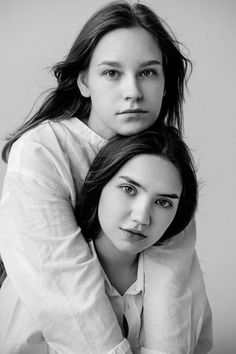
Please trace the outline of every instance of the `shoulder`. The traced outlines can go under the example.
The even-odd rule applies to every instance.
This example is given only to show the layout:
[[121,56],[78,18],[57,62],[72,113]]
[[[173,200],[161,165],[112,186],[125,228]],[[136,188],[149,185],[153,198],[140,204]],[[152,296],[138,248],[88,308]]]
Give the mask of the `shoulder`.
[[7,170],[8,172],[31,176],[35,178],[42,176],[48,180],[57,178],[60,181],[69,179],[71,184],[75,180],[79,180],[85,176],[89,166],[102,145],[104,144],[105,140],[97,135],[77,118],[71,118],[58,121],[49,120],[42,123],[36,127],[23,134],[13,145],[10,153]]
[[68,134],[72,134],[75,130],[75,120],[72,121],[72,123],[66,120],[59,120],[55,121],[51,120],[46,120],[48,121],[43,122],[37,126],[29,130],[22,135],[13,145],[13,151],[17,150],[20,151],[27,145],[34,143],[38,146],[44,146],[48,148],[53,147],[58,143],[62,142],[66,138]]
[[73,118],[54,121],[52,120],[47,120],[36,127],[23,134],[13,145],[10,155],[10,160],[21,159],[28,156],[32,156],[36,154],[38,159],[43,154],[44,156],[46,151],[48,156],[51,154],[55,156],[61,153],[67,155],[74,155],[74,153],[78,156],[82,153],[90,153],[90,149],[94,155],[104,145],[106,141],[95,133],[93,131],[77,118],[73,117]]
[[50,122],[47,121],[34,128],[33,128],[22,135],[13,145],[9,156],[8,167],[11,168],[15,168],[17,171],[22,166],[27,166],[27,162],[28,164],[31,159],[31,164],[35,162],[33,160],[36,156],[38,162],[42,156],[45,158],[46,152],[52,151],[56,152],[58,143],[57,136],[54,131]]
[[69,122],[65,120],[55,121],[46,121],[26,132],[13,144],[10,154],[8,164],[8,171],[12,172],[23,173],[34,171],[34,173],[42,173],[48,175],[52,174],[55,170],[59,171],[63,169],[67,171],[70,166],[70,157],[75,155],[79,156],[83,153],[82,148],[82,138],[79,138],[79,130],[76,124],[76,119],[73,119]]

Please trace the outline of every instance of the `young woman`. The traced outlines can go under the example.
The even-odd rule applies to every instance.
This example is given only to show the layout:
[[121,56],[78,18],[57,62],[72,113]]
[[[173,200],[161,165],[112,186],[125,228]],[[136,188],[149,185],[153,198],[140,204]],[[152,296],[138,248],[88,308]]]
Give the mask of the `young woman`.
[[[107,140],[117,134],[131,135],[141,131],[160,121],[171,126],[176,126],[181,134],[184,84],[190,63],[182,54],[175,39],[169,32],[159,17],[143,4],[130,4],[122,1],[109,4],[93,15],[84,26],[65,60],[53,67],[58,84],[39,109],[31,118],[12,134],[3,151],[3,158],[9,161],[4,185],[0,209],[0,246],[1,254],[8,276],[4,282],[0,295],[7,291],[11,301],[10,314],[24,312],[26,318],[29,313],[36,327],[28,326],[27,320],[21,322],[21,336],[16,334],[10,344],[20,352],[22,342],[34,337],[36,328],[51,346],[59,352],[77,353],[79,349],[83,353],[129,353],[129,342],[124,339],[109,301],[104,291],[103,279],[98,269],[97,259],[93,257],[74,216],[74,209],[84,176],[97,153]],[[192,241],[191,246],[183,240],[183,255],[194,251],[195,231],[187,230]],[[146,292],[150,294],[148,301],[160,293],[159,288],[152,289],[154,283],[151,278]],[[172,268],[172,275],[181,270],[182,264]],[[81,289],[80,285],[85,276],[89,280]],[[8,329],[6,335],[10,336],[13,327]],[[154,251],[152,260],[155,266],[156,258]],[[5,304],[0,300],[0,305],[6,310]],[[152,336],[144,338],[147,344]],[[6,341],[2,331],[1,341]],[[177,287],[182,288],[181,280]],[[33,333],[28,333],[29,327]]]
[[[82,188],[75,211],[76,218],[89,245],[92,256],[100,262],[97,267],[104,279],[105,289],[112,305],[123,334],[128,340],[131,346],[132,353],[202,353],[208,353],[212,345],[211,328],[211,313],[200,268],[196,256],[192,257],[191,264],[185,259],[186,272],[182,276],[182,288],[177,288],[184,296],[180,297],[179,316],[174,318],[178,326],[178,332],[174,342],[163,341],[163,337],[156,333],[156,343],[150,348],[145,346],[145,331],[152,326],[156,326],[152,316],[148,319],[144,317],[145,307],[144,297],[147,285],[146,279],[151,271],[158,284],[162,273],[163,261],[168,245],[178,253],[182,252],[180,243],[173,242],[189,223],[196,209],[198,189],[196,176],[190,152],[179,136],[176,129],[162,125],[157,132],[148,130],[129,137],[116,136],[99,152],[89,170]],[[150,309],[157,316],[161,316],[163,329],[166,325],[171,330],[170,317],[175,296],[167,295],[168,307],[160,307],[158,297]],[[37,332],[33,340],[38,353],[56,353]],[[159,267],[150,268],[150,249],[158,249],[157,260]],[[5,324],[10,327],[16,323],[21,324],[25,318],[19,313],[15,313],[12,324],[7,318]],[[33,344],[29,342],[24,344],[24,353],[30,353]],[[86,275],[80,285],[82,289],[88,280]],[[175,289],[176,282],[173,278],[171,286]],[[81,310],[87,304],[80,303]],[[166,312],[164,316],[159,311]],[[83,352],[78,348],[78,354]],[[183,236],[188,238],[188,233]]]
[[[179,307],[179,316],[174,319],[178,321],[178,335],[175,334],[175,342],[165,342],[156,332],[156,339],[160,339],[152,348],[144,348],[145,331],[154,324],[151,317],[144,321],[145,305],[143,299],[146,289],[146,279],[151,271],[157,284],[160,280],[160,267],[164,265],[162,260],[169,243],[176,248],[177,253],[181,253],[181,245],[173,243],[173,238],[186,228],[193,216],[197,206],[197,180],[190,153],[188,149],[174,128],[163,126],[156,132],[148,131],[129,137],[115,137],[101,150],[90,167],[82,189],[76,214],[84,236],[90,244],[91,252],[97,256],[102,266],[104,272],[106,289],[124,335],[126,335],[134,353],[145,352],[149,354],[151,349],[156,353],[207,353],[211,348],[211,314],[198,262],[194,255],[190,268],[185,258],[186,270],[182,289],[177,289],[184,294]],[[173,329],[169,316],[173,313],[171,308],[174,298],[167,294],[168,307],[161,308],[167,313],[162,319],[162,327],[168,326],[170,331]],[[151,245],[159,250],[158,258],[159,266],[152,269],[148,266]],[[157,298],[151,310],[159,317],[160,307]],[[176,281],[171,285],[175,287]],[[169,333],[171,339],[173,334]]]

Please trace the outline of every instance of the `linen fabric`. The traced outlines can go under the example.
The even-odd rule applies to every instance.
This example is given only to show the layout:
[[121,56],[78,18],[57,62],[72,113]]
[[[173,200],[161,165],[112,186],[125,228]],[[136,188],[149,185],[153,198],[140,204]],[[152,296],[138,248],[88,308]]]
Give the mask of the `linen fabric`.
[[[0,250],[8,275],[0,292],[0,347],[4,354],[21,353],[44,353],[45,343],[35,351],[29,347],[37,348],[37,341],[46,341],[51,349],[58,353],[75,354],[86,353],[90,354],[103,353],[118,354],[131,353],[128,341],[124,339],[115,314],[105,291],[103,275],[97,257],[92,253],[83,237],[74,217],[74,208],[83,180],[94,157],[106,141],[91,130],[76,117],[68,120],[48,121],[29,131],[14,143],[9,159],[0,206]],[[200,310],[193,315],[199,320],[197,333],[191,343],[196,343],[201,333],[207,307],[205,295],[199,300],[198,294],[205,291],[202,285],[201,271],[194,252],[196,235],[194,227],[173,238],[170,248],[167,244],[160,263],[158,246],[149,250],[149,255],[144,262],[145,273],[144,278],[145,285],[144,302],[143,350],[152,350],[156,353],[172,353],[166,344],[169,334],[168,320],[174,321],[175,325],[171,327],[172,342],[177,343],[185,330],[175,332],[178,324],[182,324],[181,309],[185,310],[185,301],[188,301],[188,309],[192,310],[196,304]],[[193,280],[199,279],[196,286],[186,286],[194,272]],[[191,333],[196,333],[195,323],[189,315],[188,321],[192,324]],[[182,344],[173,352],[177,354],[185,353]],[[174,299],[171,303],[163,300],[166,294]],[[209,331],[210,314],[206,327]],[[188,272],[187,266],[195,265]],[[176,252],[175,243],[180,250]],[[184,263],[183,259],[188,259],[188,263]]]

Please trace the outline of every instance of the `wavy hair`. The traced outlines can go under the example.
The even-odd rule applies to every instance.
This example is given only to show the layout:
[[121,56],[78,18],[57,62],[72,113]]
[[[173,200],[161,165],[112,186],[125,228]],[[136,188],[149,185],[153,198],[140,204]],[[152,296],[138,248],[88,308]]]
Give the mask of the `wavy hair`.
[[187,81],[188,76],[187,72],[191,73],[192,67],[191,61],[183,55],[180,49],[180,45],[172,32],[165,22],[148,7],[144,4],[136,3],[131,4],[125,1],[116,1],[110,3],[99,10],[92,16],[88,20],[80,32],[66,58],[54,66],[52,70],[57,80],[57,87],[48,93],[43,103],[33,116],[27,120],[17,129],[8,136],[7,141],[2,152],[2,159],[7,162],[10,150],[13,143],[23,134],[27,131],[37,126],[42,122],[46,120],[55,120],[68,119],[75,116],[81,119],[88,117],[91,109],[91,100],[82,96],[77,85],[77,79],[80,72],[88,68],[95,48],[102,37],[111,31],[121,28],[142,27],[151,34],[162,52],[165,83],[165,93],[158,119],[168,125],[175,126],[182,133],[182,107],[184,99],[184,87]]

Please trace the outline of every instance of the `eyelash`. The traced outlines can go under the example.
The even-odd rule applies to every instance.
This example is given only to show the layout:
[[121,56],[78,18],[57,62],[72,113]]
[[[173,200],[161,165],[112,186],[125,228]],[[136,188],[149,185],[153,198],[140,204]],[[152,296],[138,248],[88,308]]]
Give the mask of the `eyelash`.
[[[119,187],[123,190],[123,192],[126,194],[132,197],[136,196],[137,194],[138,193],[136,188],[130,185],[123,185]],[[163,208],[167,209],[173,207],[173,203],[171,201],[164,199],[157,199],[155,202],[156,205],[158,205]],[[126,190],[130,189],[129,190],[129,191]]]
[[[134,196],[138,193],[137,192],[136,188],[130,185],[121,185],[121,187],[120,187],[123,191],[125,193],[131,196]],[[131,191],[133,193],[128,192],[127,190],[128,188],[130,192]]]
[[[159,205],[163,208],[171,208],[173,205],[173,203],[168,200],[163,199],[159,199],[155,202],[158,206]],[[164,201],[165,205],[162,204]],[[167,206],[166,204],[167,202]]]
[[[117,80],[120,75],[120,74],[117,70],[113,70],[112,69],[104,71],[103,75],[104,73],[104,77],[105,76],[110,79],[114,79]],[[116,75],[114,76],[109,75],[112,74],[111,73]]]
[[[119,72],[119,71],[111,69],[109,70],[104,71],[103,75],[110,79],[115,80],[116,80],[123,74]],[[145,69],[139,73],[139,77],[144,78],[152,77],[153,76],[157,76],[158,74],[156,70],[154,69]],[[148,73],[148,75],[145,75],[145,73]]]
[[[141,72],[142,78],[143,77],[148,77],[157,76],[158,74],[156,70],[154,69],[146,69]],[[142,75],[143,74],[146,72],[151,73],[151,75]]]

